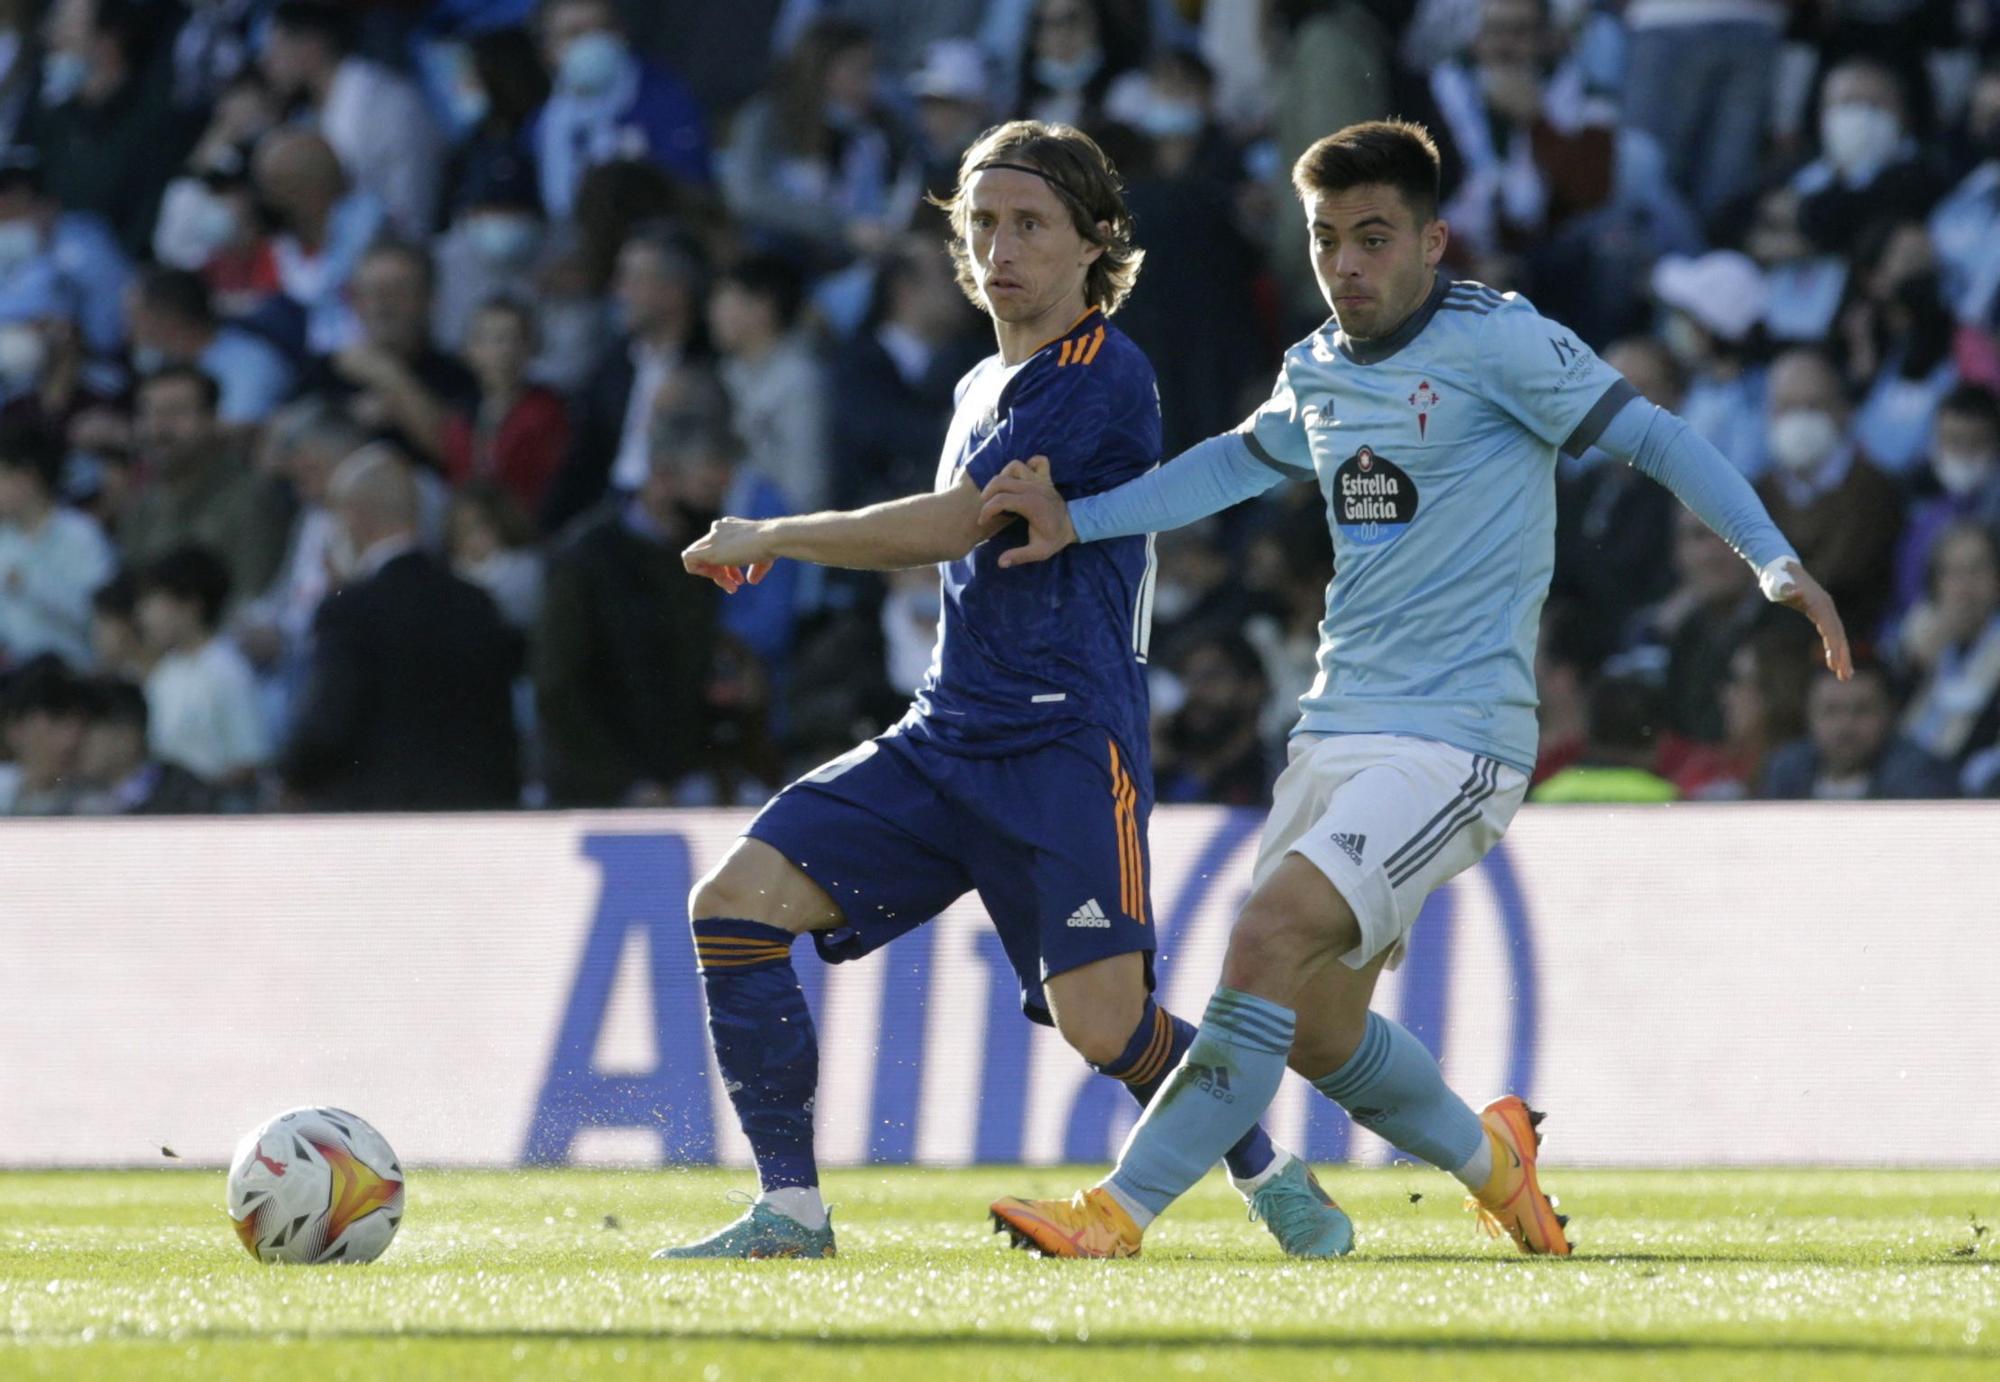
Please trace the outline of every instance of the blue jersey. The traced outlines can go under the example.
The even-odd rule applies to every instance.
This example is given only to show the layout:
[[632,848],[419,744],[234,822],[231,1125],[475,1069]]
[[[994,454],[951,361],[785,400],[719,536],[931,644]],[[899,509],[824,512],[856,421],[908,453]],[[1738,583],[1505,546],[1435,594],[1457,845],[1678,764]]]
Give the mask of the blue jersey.
[[1301,701],[1301,731],[1400,733],[1438,740],[1531,771],[1538,746],[1533,661],[1539,615],[1553,569],[1554,474],[1558,450],[1581,454],[1635,392],[1566,328],[1541,316],[1521,297],[1440,275],[1429,298],[1397,331],[1380,340],[1352,341],[1331,322],[1287,353],[1271,400],[1240,429],[1251,450],[1273,468],[1315,475],[1328,505],[1337,569],[1322,627],[1316,681]]
[[[971,756],[1001,756],[1039,747],[1087,726],[1102,729],[1114,739],[1135,777],[1148,777],[1148,700],[1144,665],[1150,626],[1154,563],[1151,535],[1070,546],[1051,561],[1000,570],[999,555],[1026,540],[1018,523],[941,568],[943,604],[933,662],[901,732]],[[1046,454],[1055,484],[1066,500],[1095,494],[1131,480],[1158,465],[1161,445],[1160,407],[1153,371],[1141,350],[1092,309],[1062,336],[1012,367],[995,354],[974,367],[957,386],[956,408],[938,469],[936,489],[947,490],[967,476],[982,487],[1009,462]]]

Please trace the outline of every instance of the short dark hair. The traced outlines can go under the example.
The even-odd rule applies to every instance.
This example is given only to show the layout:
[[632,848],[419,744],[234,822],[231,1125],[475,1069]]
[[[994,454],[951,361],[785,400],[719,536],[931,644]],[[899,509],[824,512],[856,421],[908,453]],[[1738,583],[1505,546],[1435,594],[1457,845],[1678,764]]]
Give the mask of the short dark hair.
[[1937,414],[1949,413],[1978,420],[2000,434],[2000,396],[1985,386],[1971,382],[1961,382],[1949,390],[1940,400],[1936,409]]
[[232,582],[229,571],[220,558],[204,547],[188,544],[173,549],[146,567],[138,581],[141,596],[157,593],[198,604],[203,626],[211,631],[218,626],[229,597]]
[[1421,226],[1437,217],[1440,198],[1440,165],[1437,145],[1424,125],[1392,118],[1352,124],[1311,144],[1298,158],[1292,168],[1292,184],[1302,200],[1308,195],[1338,192],[1365,185],[1377,184],[1392,187],[1401,195]]
[[1238,678],[1268,685],[1269,676],[1263,659],[1249,639],[1235,629],[1225,628],[1212,628],[1195,636],[1188,644],[1178,661],[1182,669],[1200,651],[1211,650],[1218,654]]
[[200,275],[187,270],[163,266],[153,266],[142,271],[137,280],[137,297],[149,308],[204,327],[214,325],[215,315],[208,287]]
[[139,393],[165,382],[193,382],[211,415],[218,409],[220,401],[220,386],[213,376],[197,366],[189,363],[169,363],[147,374],[139,381]]
[[804,299],[805,279],[801,269],[789,259],[771,253],[748,256],[720,274],[717,281],[731,283],[750,295],[771,304],[780,330],[787,330],[794,325]]
[[117,619],[129,623],[135,619],[137,598],[137,580],[129,568],[120,571],[94,591],[92,597],[92,610],[95,615]]
[[324,43],[337,53],[344,55],[353,49],[355,37],[355,26],[348,7],[323,0],[282,0],[272,11],[270,23],[275,28],[296,36],[312,38]]
[[1084,288],[1086,302],[1110,315],[1124,302],[1135,284],[1145,254],[1133,241],[1134,224],[1117,171],[1096,141],[1073,126],[1017,119],[989,129],[962,155],[955,192],[949,199],[929,199],[947,214],[954,234],[951,246],[959,286],[975,304],[983,307],[965,239],[967,227],[967,185],[982,167],[996,162],[1023,164],[1036,169],[1070,213],[1077,234],[1104,250],[1087,271]]
[[0,694],[0,721],[10,722],[24,715],[40,712],[56,716],[81,718],[85,711],[83,687],[77,675],[55,654],[42,654],[21,665],[4,682],[4,692]]
[[91,722],[129,726],[144,736],[149,728],[148,705],[143,691],[131,681],[115,676],[100,676],[86,682],[83,689],[86,715]]
[[32,474],[46,493],[53,494],[57,489],[64,456],[63,446],[53,432],[38,424],[14,419],[0,420],[0,467]]
[[1598,678],[1589,693],[1587,706],[1588,738],[1595,745],[1607,748],[1644,752],[1655,748],[1664,712],[1664,697],[1661,689],[1645,678],[1633,675],[1606,675]]

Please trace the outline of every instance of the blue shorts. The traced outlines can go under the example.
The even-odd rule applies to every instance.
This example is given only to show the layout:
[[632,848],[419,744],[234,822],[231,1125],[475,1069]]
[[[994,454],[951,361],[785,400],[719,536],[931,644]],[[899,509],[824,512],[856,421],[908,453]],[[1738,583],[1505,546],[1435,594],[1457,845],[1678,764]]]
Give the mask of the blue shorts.
[[823,959],[835,963],[863,956],[931,920],[967,892],[977,890],[1021,983],[1023,1009],[1036,1021],[1050,1021],[1041,985],[1047,978],[1114,955],[1143,952],[1149,990],[1155,941],[1147,890],[1150,789],[1133,777],[1113,740],[1100,730],[1082,730],[1032,751],[1001,758],[966,757],[894,731],[867,742],[784,788],[744,832],[776,848],[817,882],[844,912],[843,925],[812,936]]

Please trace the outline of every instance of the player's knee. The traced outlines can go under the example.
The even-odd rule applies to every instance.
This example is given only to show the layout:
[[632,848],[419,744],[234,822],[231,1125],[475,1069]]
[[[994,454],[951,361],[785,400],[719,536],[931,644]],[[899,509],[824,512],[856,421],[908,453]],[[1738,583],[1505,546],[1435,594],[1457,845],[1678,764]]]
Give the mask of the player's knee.
[[755,867],[732,855],[695,884],[689,899],[689,915],[691,919],[718,918],[753,921],[782,926],[768,881],[757,879]]
[[1223,974],[1224,985],[1241,990],[1268,994],[1276,987],[1289,987],[1288,976],[1296,976],[1310,960],[1321,943],[1312,919],[1301,915],[1275,901],[1253,894],[1241,913],[1230,938]]
[[1117,1063],[1131,1040],[1138,1021],[1137,1013],[1127,1015],[1121,1007],[1113,1010],[1093,1010],[1078,1014],[1062,1014],[1058,1016],[1058,1030],[1074,1051],[1087,1063],[1095,1067],[1107,1067]]

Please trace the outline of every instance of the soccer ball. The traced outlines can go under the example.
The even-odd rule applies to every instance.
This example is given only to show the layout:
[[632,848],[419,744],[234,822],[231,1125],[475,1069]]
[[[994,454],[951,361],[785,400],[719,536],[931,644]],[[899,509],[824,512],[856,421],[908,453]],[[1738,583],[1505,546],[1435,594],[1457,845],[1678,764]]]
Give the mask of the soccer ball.
[[386,1250],[403,1216],[404,1188],[401,1166],[386,1140],[364,1120],[339,1108],[301,1107],[279,1114],[245,1137],[234,1152],[228,1182],[228,1212],[245,1249],[264,1263],[372,1262]]

